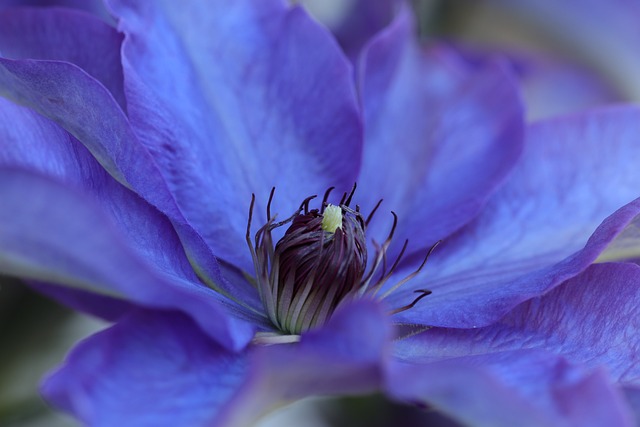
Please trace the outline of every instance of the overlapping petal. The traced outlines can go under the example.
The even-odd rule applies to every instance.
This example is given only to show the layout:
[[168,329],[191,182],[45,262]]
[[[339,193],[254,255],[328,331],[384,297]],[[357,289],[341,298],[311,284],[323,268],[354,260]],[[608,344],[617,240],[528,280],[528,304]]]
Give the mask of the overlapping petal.
[[[248,424],[276,407],[312,394],[368,392],[378,387],[382,378],[381,359],[386,351],[389,335],[388,324],[380,308],[369,302],[361,302],[338,314],[322,329],[305,335],[299,344],[252,348],[241,354],[230,353],[213,343],[188,318],[176,313],[142,312],[135,313],[111,328],[88,339],[74,350],[64,365],[44,383],[43,392],[51,402],[92,426],[135,425],[172,426],[176,425],[205,426],[239,426]],[[360,333],[364,326],[375,333],[365,335]],[[108,370],[109,375],[100,375]]]
[[[600,264],[592,266],[580,275],[568,281],[542,297],[528,301],[491,326],[477,329],[455,329],[435,328],[396,343],[397,357],[410,363],[416,373],[422,371],[424,375],[436,375],[445,367],[469,370],[482,381],[473,391],[479,393],[488,392],[496,383],[506,390],[496,395],[503,399],[513,399],[532,404],[533,409],[545,407],[545,412],[567,418],[564,425],[607,425],[607,417],[620,420],[614,425],[630,425],[630,417],[621,400],[621,391],[612,389],[611,382],[636,388],[640,381],[640,360],[637,355],[640,344],[639,325],[637,321],[640,296],[640,268],[634,264]],[[441,384],[420,385],[417,379],[413,390],[428,400],[428,396],[434,396],[437,406],[443,390],[457,388],[456,380]],[[449,402],[448,411],[462,413],[468,409],[470,416],[475,410],[473,406]],[[397,379],[392,379],[392,389],[398,389]],[[422,368],[420,364],[435,365]]]
[[211,341],[186,317],[176,313],[140,312],[124,319],[113,327],[92,337],[80,344],[68,358],[65,365],[45,382],[42,391],[51,402],[76,416],[85,424],[95,426],[130,425],[209,425],[216,414],[242,382],[247,370],[246,354],[229,353]]
[[380,31],[384,29],[390,23],[400,7],[403,3],[402,0],[380,0],[375,2],[371,2],[366,0],[351,0],[343,12],[341,19],[336,22],[329,23],[325,23],[332,31],[345,53],[355,62],[357,60],[362,48]]
[[[545,292],[559,283],[579,273],[592,263],[622,229],[640,213],[640,201],[633,201],[638,195],[640,176],[635,164],[639,159],[640,130],[638,123],[640,112],[636,107],[620,107],[540,122],[530,127],[522,160],[506,184],[493,198],[480,217],[454,237],[447,240],[434,254],[422,278],[415,279],[406,289],[427,287],[433,291],[430,300],[399,316],[410,322],[441,326],[462,327],[482,326],[495,321],[520,302]],[[391,298],[403,298],[399,292]],[[412,297],[405,294],[404,301]]]
[[38,7],[61,7],[80,10],[90,13],[100,18],[106,22],[112,22],[111,18],[104,4],[101,0],[0,0],[0,9],[5,8],[21,6]]
[[388,385],[391,395],[403,400],[423,403],[443,412],[466,426],[475,427],[545,426],[552,427],[596,427],[610,425],[629,427],[635,425],[620,391],[612,385],[604,370],[591,371],[570,365],[563,358],[541,351],[509,351],[487,355],[472,356],[446,360],[426,365],[396,363],[391,371]]
[[[422,247],[430,245],[452,233],[476,216],[490,195],[502,182],[515,163],[522,149],[522,111],[515,82],[503,66],[496,62],[475,73],[470,73],[461,65],[453,52],[438,46],[424,51],[416,43],[410,13],[404,8],[391,25],[382,32],[365,48],[359,72],[361,94],[365,120],[365,147],[362,172],[360,176],[362,204],[369,210],[380,198],[384,199],[382,210],[394,210],[400,218],[397,240],[409,237]],[[373,230],[374,237],[383,233]]]
[[0,12],[0,53],[3,57],[11,59],[32,59],[65,61],[77,65],[104,85],[124,110],[126,110],[123,88],[123,74],[120,59],[120,49],[123,37],[112,27],[95,17],[73,10],[61,8],[48,9],[42,8],[11,8]]
[[111,176],[124,185],[132,189],[152,205],[168,216],[180,239],[189,260],[200,277],[213,287],[233,296],[236,291],[221,278],[217,261],[207,245],[186,220],[167,184],[150,154],[138,140],[131,128],[128,119],[109,91],[99,82],[75,65],[67,62],[42,60],[9,60],[0,58],[0,94],[19,104],[25,105],[55,122],[81,142]]
[[[113,297],[124,298],[143,305],[163,309],[175,308],[188,312],[214,339],[231,348],[242,348],[251,337],[254,330],[250,325],[230,315],[220,304],[221,295],[206,287],[183,278],[167,267],[179,262],[179,257],[167,260],[166,264],[147,265],[148,257],[142,257],[140,251],[145,242],[139,242],[138,251],[132,249],[131,244],[95,200],[61,182],[31,170],[3,167],[0,171],[1,182],[0,197],[3,202],[0,206],[0,265],[4,273],[28,279],[66,285]],[[147,239],[149,245],[162,245],[162,239]],[[171,233],[171,229],[157,228],[156,233]],[[148,223],[149,228],[159,224]],[[156,248],[149,246],[149,253]],[[172,252],[166,252],[170,259]],[[140,220],[135,225],[143,225]]]
[[287,6],[280,1],[196,1],[187,6],[171,1],[149,3],[115,0],[109,3],[120,20],[119,26],[126,34],[123,50],[123,63],[129,116],[137,136],[149,149],[188,220],[220,257],[251,272],[250,256],[242,244],[251,194],[256,192],[258,204],[256,222],[265,222],[264,208],[271,186],[278,188],[273,210],[288,218],[307,195],[321,193],[332,184],[345,191],[355,182],[360,163],[362,132],[350,66],[332,37],[300,8]]

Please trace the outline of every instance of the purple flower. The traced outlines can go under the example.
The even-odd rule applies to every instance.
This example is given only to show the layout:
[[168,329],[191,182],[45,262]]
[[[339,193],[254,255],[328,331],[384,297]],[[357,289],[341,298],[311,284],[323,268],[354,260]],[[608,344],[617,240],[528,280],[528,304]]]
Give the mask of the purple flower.
[[[88,14],[61,9],[7,9],[0,14],[0,130],[0,267],[42,292],[77,309],[115,321],[114,326],[83,341],[42,387],[47,400],[89,425],[245,425],[277,406],[311,395],[368,393],[379,389],[400,400],[426,402],[471,425],[631,425],[630,407],[620,390],[635,398],[637,333],[635,320],[640,273],[635,265],[617,262],[590,266],[640,211],[637,140],[640,109],[621,107],[536,123],[523,130],[522,110],[512,77],[499,60],[471,70],[453,51],[438,45],[423,49],[414,42],[411,19],[406,9],[364,46],[353,67],[331,35],[301,9],[276,1],[194,2],[113,0],[107,3],[118,20],[118,31]],[[623,233],[613,247],[636,251],[638,241]],[[325,205],[305,199],[335,186]],[[433,243],[441,241],[424,268],[419,268]],[[297,307],[295,295],[306,288],[310,296]],[[615,262],[621,256],[611,248],[605,255]],[[301,338],[281,334],[276,324],[286,332],[302,332]],[[377,258],[382,266],[366,282]],[[247,247],[248,222],[254,254]],[[372,220],[367,216],[384,199]]]

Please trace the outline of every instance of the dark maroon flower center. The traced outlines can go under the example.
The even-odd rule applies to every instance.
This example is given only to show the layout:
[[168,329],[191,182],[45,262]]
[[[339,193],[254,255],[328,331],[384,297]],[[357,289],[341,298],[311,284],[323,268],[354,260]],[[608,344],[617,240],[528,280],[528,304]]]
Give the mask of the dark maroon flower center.
[[[353,210],[349,206],[355,190],[355,185],[350,195],[345,194],[337,206],[326,203],[332,188],[326,192],[320,209],[309,209],[309,203],[315,196],[305,199],[298,210],[290,218],[276,223],[270,212],[274,193],[272,189],[267,207],[267,223],[258,230],[255,236],[255,248],[250,237],[250,229],[255,197],[252,198],[247,233],[247,239],[255,266],[257,287],[269,318],[278,329],[289,334],[299,334],[317,325],[322,325],[342,302],[366,296],[375,297],[397,266],[406,248],[406,243],[389,272],[376,273],[378,266],[386,261],[386,254],[397,223],[395,213],[392,230],[385,242],[377,247],[375,260],[367,275],[367,247],[365,233],[368,224],[380,203],[365,220],[358,206]],[[274,247],[271,231],[290,223],[284,235]],[[419,290],[420,295],[410,304],[394,311],[398,312],[413,307],[418,300],[431,292],[426,290]],[[416,275],[425,264],[428,254],[421,266],[411,275],[394,285],[392,291]],[[372,284],[374,275],[377,280]],[[388,295],[389,289],[382,297]]]

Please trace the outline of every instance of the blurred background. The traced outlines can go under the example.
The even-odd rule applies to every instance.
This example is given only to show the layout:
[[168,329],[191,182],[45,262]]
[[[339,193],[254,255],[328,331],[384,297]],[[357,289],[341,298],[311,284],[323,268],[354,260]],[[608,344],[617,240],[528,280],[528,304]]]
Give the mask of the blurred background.
[[[417,15],[419,35],[425,43],[443,43],[458,51],[469,66],[499,56],[514,70],[522,87],[528,120],[535,120],[607,104],[640,100],[640,56],[635,52],[640,43],[640,8],[619,0],[571,0],[560,2],[553,0],[415,0],[411,4]],[[69,348],[77,341],[108,325],[97,319],[79,315],[38,295],[16,280],[0,276],[0,427],[63,427],[77,425],[69,418],[51,411],[37,394],[38,384],[43,375],[61,362]],[[309,427],[334,426],[456,426],[432,409],[395,404],[378,395],[360,398],[324,399],[307,400],[283,409],[264,419],[260,426],[300,426],[300,419]],[[301,2],[340,39],[342,31],[358,25],[372,29],[381,28],[391,19],[393,9],[400,1],[356,0],[306,0]],[[65,4],[85,9],[109,19],[104,11],[86,7],[92,2],[71,1],[0,0],[0,8],[13,4]]]

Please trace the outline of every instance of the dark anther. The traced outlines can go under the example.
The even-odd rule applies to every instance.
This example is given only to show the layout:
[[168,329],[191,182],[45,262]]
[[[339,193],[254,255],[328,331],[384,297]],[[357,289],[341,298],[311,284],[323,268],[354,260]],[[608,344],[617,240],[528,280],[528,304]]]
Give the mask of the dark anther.
[[331,192],[336,188],[332,186],[333,187],[330,187],[326,190],[324,195],[323,198],[320,210],[320,213],[324,213],[324,210],[327,205],[327,202]]
[[348,207],[350,204],[357,187],[357,183],[354,183],[354,184],[350,193],[348,197],[344,203],[340,203]]
[[413,292],[418,293],[420,293],[420,295],[414,299],[411,303],[402,307],[395,309],[390,312],[390,314],[395,314],[408,310],[412,308],[423,298],[433,293],[432,292],[432,291],[424,289],[425,290],[417,290]]

